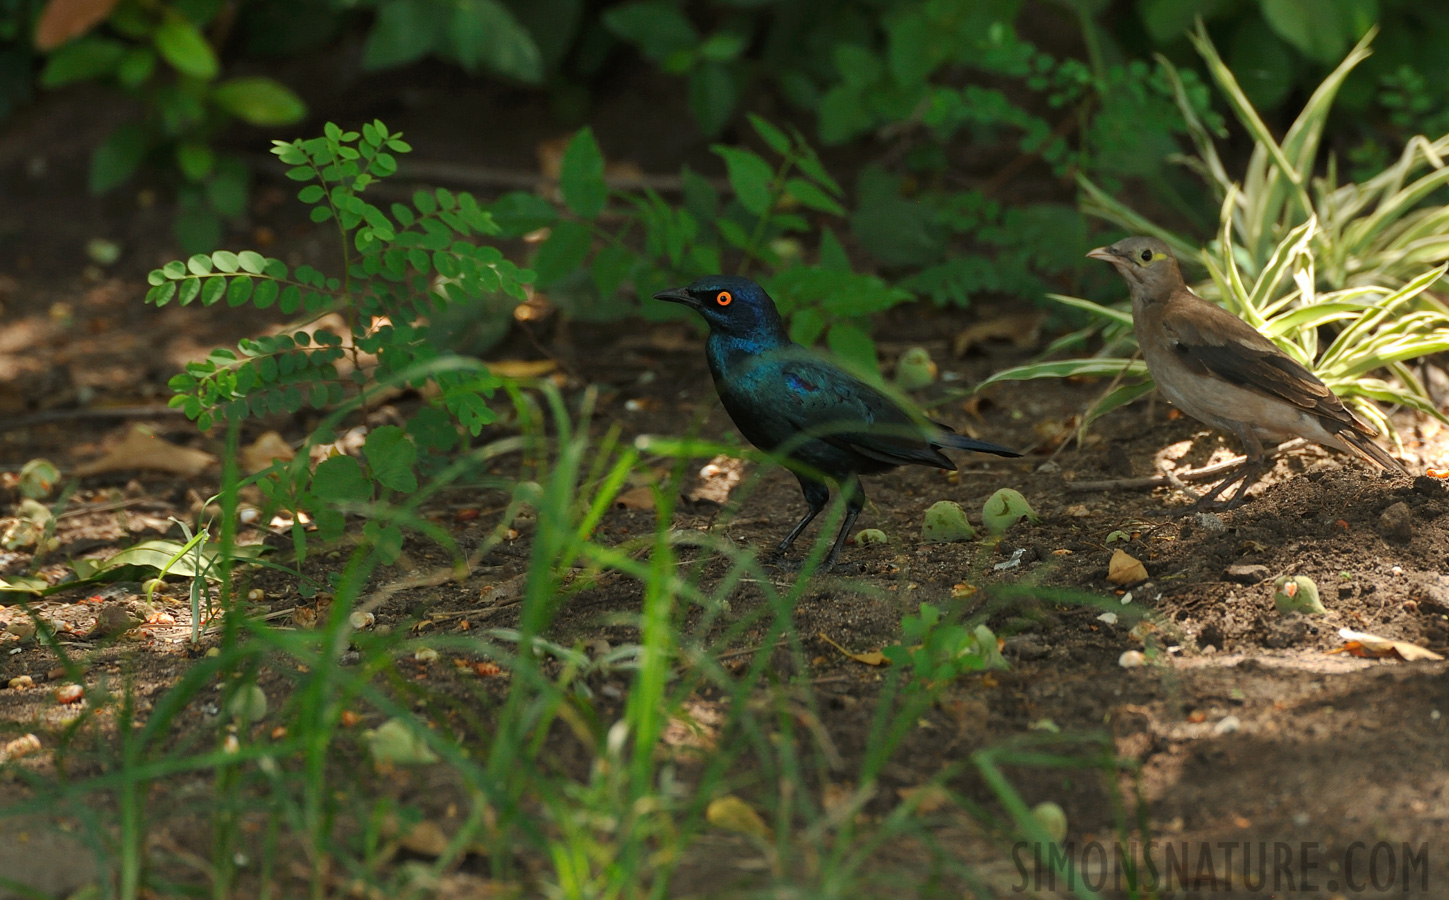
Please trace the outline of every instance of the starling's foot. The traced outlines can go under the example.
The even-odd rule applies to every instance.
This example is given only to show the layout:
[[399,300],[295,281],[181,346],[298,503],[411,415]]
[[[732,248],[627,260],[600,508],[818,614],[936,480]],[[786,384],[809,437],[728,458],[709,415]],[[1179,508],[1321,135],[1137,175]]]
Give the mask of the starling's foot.
[[787,558],[783,553],[777,549],[760,557],[761,564],[768,569],[772,569],[782,572],[797,572],[801,567],[802,561]]

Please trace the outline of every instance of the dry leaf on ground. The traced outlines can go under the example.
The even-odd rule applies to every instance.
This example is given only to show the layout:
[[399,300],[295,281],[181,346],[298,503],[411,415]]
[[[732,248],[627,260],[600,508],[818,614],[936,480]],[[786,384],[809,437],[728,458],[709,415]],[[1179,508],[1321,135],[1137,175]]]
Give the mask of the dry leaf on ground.
[[1107,580],[1114,584],[1131,584],[1145,580],[1149,577],[1147,571],[1141,561],[1122,550],[1118,549],[1113,554],[1109,562]]
[[550,359],[543,360],[499,360],[486,363],[488,369],[491,374],[502,377],[517,378],[534,378],[549,374],[558,369],[558,363]]
[[74,474],[81,477],[117,471],[141,470],[162,471],[190,478],[199,474],[215,464],[217,458],[206,452],[170,443],[150,433],[142,426],[135,426],[124,439],[99,458],[75,468]]
[[880,651],[876,650],[859,653],[850,652],[821,632],[819,638],[829,644],[841,653],[851,659],[864,664],[874,666],[881,666],[888,665],[889,661]]
[[1339,635],[1345,642],[1344,646],[1328,652],[1333,653],[1347,653],[1356,657],[1371,658],[1396,658],[1407,661],[1429,660],[1434,661],[1441,660],[1445,657],[1412,643],[1384,638],[1372,634],[1340,628]]
[[707,821],[715,827],[724,830],[765,839],[769,836],[769,831],[763,819],[747,802],[734,795],[727,795],[711,801],[707,808],[706,815]]
[[267,431],[240,451],[242,465],[247,474],[256,473],[268,468],[276,460],[289,461],[295,457],[295,451],[287,441],[276,431]]

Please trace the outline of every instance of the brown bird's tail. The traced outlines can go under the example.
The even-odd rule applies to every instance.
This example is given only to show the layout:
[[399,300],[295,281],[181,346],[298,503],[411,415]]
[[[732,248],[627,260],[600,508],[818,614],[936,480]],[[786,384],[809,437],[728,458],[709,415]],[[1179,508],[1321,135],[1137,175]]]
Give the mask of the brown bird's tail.
[[1392,456],[1367,435],[1355,428],[1345,428],[1336,435],[1358,455],[1378,465],[1391,473],[1402,475],[1410,474],[1401,462]]

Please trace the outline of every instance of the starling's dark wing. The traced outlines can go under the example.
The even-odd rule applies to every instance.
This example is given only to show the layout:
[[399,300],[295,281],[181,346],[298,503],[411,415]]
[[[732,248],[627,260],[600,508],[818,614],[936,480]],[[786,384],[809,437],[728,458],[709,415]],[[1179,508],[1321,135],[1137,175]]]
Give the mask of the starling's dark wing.
[[1200,374],[1215,376],[1231,384],[1256,391],[1287,402],[1319,417],[1332,432],[1346,427],[1370,435],[1375,431],[1349,411],[1327,385],[1305,367],[1289,356],[1250,325],[1224,309],[1202,300],[1184,289],[1169,299],[1162,318],[1163,326],[1177,356],[1189,369]]
[[910,412],[887,394],[824,360],[793,359],[780,366],[784,390],[780,392],[780,413],[789,419],[800,433],[887,465],[922,464],[952,469],[956,466],[936,448],[941,445],[1017,456],[1013,451],[951,433],[949,429]]

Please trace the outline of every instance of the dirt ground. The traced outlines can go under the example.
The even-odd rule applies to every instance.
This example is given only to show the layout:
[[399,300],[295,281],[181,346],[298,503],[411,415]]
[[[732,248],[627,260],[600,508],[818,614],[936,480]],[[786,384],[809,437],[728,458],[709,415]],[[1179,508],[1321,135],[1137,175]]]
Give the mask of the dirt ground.
[[[1229,455],[1231,445],[1160,403],[1139,403],[1096,424],[1084,446],[1058,436],[1105,385],[1046,381],[993,387],[979,400],[936,404],[933,415],[964,431],[1032,451],[1022,460],[964,457],[960,473],[905,469],[866,480],[870,503],[859,525],[885,530],[889,543],[845,549],[857,572],[816,578],[793,612],[809,671],[784,653],[768,677],[813,691],[844,782],[858,766],[882,677],[821,638],[858,652],[898,642],[901,618],[926,602],[986,619],[1003,639],[1009,670],[962,678],[922,720],[884,774],[886,790],[909,790],[980,748],[1044,732],[1103,733],[1126,765],[1117,779],[1024,766],[1006,770],[1028,804],[1055,800],[1067,813],[1070,840],[1090,873],[1110,865],[1119,797],[1139,834],[1192,855],[1183,896],[1449,897],[1449,673],[1444,662],[1361,659],[1342,652],[1341,627],[1449,652],[1449,492],[1443,478],[1392,479],[1313,447],[1291,451],[1243,508],[1204,518],[1164,516],[1186,499],[1166,488],[1073,489],[1072,483],[1146,476],[1165,466],[1196,467]],[[268,323],[247,311],[155,309],[142,304],[145,270],[171,257],[164,208],[139,204],[134,190],[97,202],[83,193],[84,143],[66,135],[84,108],[75,100],[48,103],[11,122],[0,149],[0,466],[8,472],[41,455],[68,471],[112,447],[139,420],[175,442],[216,451],[217,442],[177,416],[72,416],[67,410],[165,404],[165,380],[183,363]],[[680,325],[600,327],[570,326],[548,349],[602,392],[597,427],[620,422],[625,439],[697,426],[702,437],[738,440],[713,394],[697,333]],[[216,488],[215,470],[187,479],[141,473],[86,477],[71,505],[110,504],[62,519],[51,561],[105,553],[168,531]],[[55,595],[40,606],[71,650],[89,659],[88,683],[123,673],[153,698],[188,671],[186,610],[178,598],[162,605],[176,624],[149,627],[144,638],[108,643],[89,636],[106,604],[133,602],[136,585]],[[1022,307],[1004,300],[961,311],[902,310],[882,318],[877,332],[884,360],[919,344],[956,377],[920,394],[923,404],[1029,357],[1036,348],[989,344],[954,358],[947,337]],[[529,552],[526,526],[464,582],[400,592],[377,610],[378,624],[404,629],[427,617],[444,633],[465,617],[494,628],[513,624],[513,610],[479,598],[522,571]],[[0,634],[0,739],[34,731],[49,743],[69,719],[44,682],[67,679],[47,649]],[[740,546],[770,547],[805,509],[792,476],[765,470],[732,521],[710,500],[679,502],[676,529],[722,528]],[[998,486],[1020,489],[1043,519],[1014,527],[1000,543],[922,544],[920,518],[932,501],[951,498],[974,512]],[[631,639],[616,615],[640,609],[638,584],[616,577],[571,597],[551,637],[563,642]],[[679,896],[710,896],[760,877],[727,851],[685,865]],[[1023,876],[1000,844],[957,836],[992,896],[1016,896]],[[276,207],[272,183],[250,229],[269,228],[285,251],[316,258],[316,236]],[[1283,616],[1273,609],[1273,580],[1303,574],[1318,583],[1327,616]],[[1449,464],[1449,434],[1435,425],[1400,420],[1414,470]],[[291,626],[303,601],[277,576],[258,576],[259,608]],[[650,532],[653,510],[615,508],[597,533],[606,542]],[[86,263],[82,246],[92,236],[122,240],[126,256],[111,270]],[[1146,565],[1146,582],[1109,584],[1108,561],[1120,549]],[[491,523],[460,516],[453,498],[438,516],[468,547]],[[957,775],[951,786],[991,810],[997,802],[975,774]],[[762,601],[757,585],[744,584],[731,597],[731,615],[743,616]],[[272,427],[298,441],[305,421],[250,422],[244,440]],[[29,552],[0,552],[0,577],[30,570]],[[24,781],[0,769],[0,806],[24,797]],[[430,808],[443,801],[417,782],[399,800]],[[409,563],[425,570],[446,560],[410,543]],[[202,709],[180,716],[178,729],[214,730]],[[75,884],[84,866],[56,865],[57,890]],[[157,853],[206,852],[177,833]],[[32,845],[23,860],[76,853],[64,839],[51,851]],[[14,843],[0,839],[0,872],[16,859]],[[1123,667],[1124,652],[1150,650],[1147,665]],[[405,116],[387,119],[426,153]],[[724,571],[718,559],[702,566],[706,587]],[[518,164],[516,146],[487,163]],[[4,688],[24,674],[37,688]],[[407,114],[432,122],[426,105]]]

